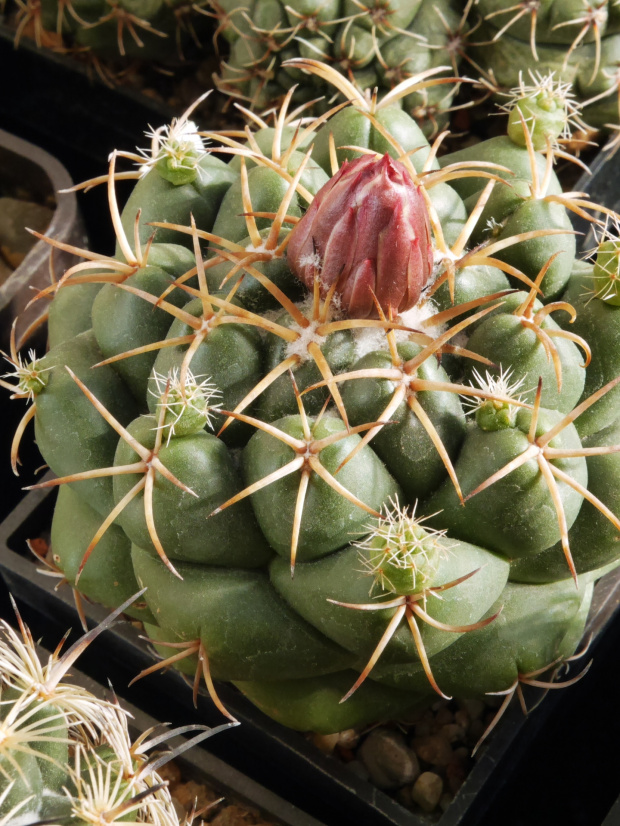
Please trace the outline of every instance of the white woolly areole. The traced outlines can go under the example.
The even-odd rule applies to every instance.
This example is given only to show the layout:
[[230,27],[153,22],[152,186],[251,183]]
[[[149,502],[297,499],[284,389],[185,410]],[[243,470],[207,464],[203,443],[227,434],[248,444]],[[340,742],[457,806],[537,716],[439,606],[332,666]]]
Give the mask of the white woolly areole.
[[388,348],[385,331],[378,328],[354,328],[352,331],[354,339],[355,353],[356,360],[371,352],[379,350],[387,350]]
[[[447,324],[442,324],[432,327],[422,328],[422,323],[433,316],[437,312],[437,308],[431,300],[425,300],[400,315],[400,320],[403,325],[415,329],[422,330],[428,335],[434,338],[440,335],[447,330]],[[405,332],[397,331],[397,338],[407,339],[407,335]]]
[[[437,337],[447,329],[447,324],[429,328],[421,328],[422,322],[434,315],[438,310],[431,300],[425,300],[399,316],[398,322],[412,329],[421,330],[426,334],[433,338]],[[373,351],[385,351],[389,350],[387,339],[385,331],[379,328],[355,328],[353,331],[356,360]],[[394,335],[397,342],[409,341],[409,332],[400,330],[395,330]]]
[[308,361],[312,358],[308,352],[308,348],[311,343],[316,343],[319,347],[326,341],[326,337],[318,334],[315,330],[323,323],[319,321],[311,321],[309,325],[305,328],[295,324],[291,325],[291,329],[298,333],[299,337],[294,341],[287,344],[286,351],[286,357],[294,355],[299,356],[302,362]]
[[271,258],[278,258],[285,257],[280,253],[278,256],[275,249],[267,249],[265,246],[265,239],[259,246],[255,246],[250,242],[245,248],[245,252],[263,254],[268,256]]

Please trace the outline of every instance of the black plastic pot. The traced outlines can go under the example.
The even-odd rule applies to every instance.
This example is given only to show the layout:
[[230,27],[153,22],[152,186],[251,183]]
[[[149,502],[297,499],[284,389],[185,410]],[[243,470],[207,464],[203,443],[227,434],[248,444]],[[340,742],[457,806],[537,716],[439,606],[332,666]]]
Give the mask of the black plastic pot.
[[[176,98],[175,71],[149,69],[149,82],[160,91],[160,96],[154,97],[128,85],[106,85],[93,67],[72,57],[41,48],[24,36],[16,49],[14,45],[15,30],[0,22],[0,66],[6,67],[7,77],[0,85],[0,123],[2,127],[38,145],[43,146],[66,166],[75,182],[80,182],[105,173],[106,160],[113,150],[135,151],[137,147],[148,148],[151,139],[145,138],[145,132],[169,123],[177,116],[203,91],[193,78],[197,67],[190,62],[183,72],[188,88],[182,91],[187,100],[173,106],[163,101]],[[116,240],[109,223],[100,221],[106,209],[104,188],[80,199],[80,205],[93,249],[112,251]],[[226,100],[224,95],[215,92],[196,114],[198,120],[204,113],[209,119],[209,128],[221,128],[214,125]],[[132,190],[121,185],[118,189],[121,200]],[[214,55],[210,42],[204,56]]]
[[[0,130],[0,178],[4,186],[26,189],[40,204],[52,199],[56,204],[52,219],[46,232],[60,242],[84,247],[87,243],[75,193],[57,196],[58,191],[71,187],[73,182],[68,172],[58,160],[42,149],[10,133]],[[16,334],[18,343],[30,326],[47,313],[48,301],[44,300],[30,304],[35,293],[50,284],[50,259],[52,255],[52,247],[43,241],[36,241],[23,261],[0,287],[0,347],[7,351],[12,321],[17,318]],[[63,250],[55,250],[53,257],[53,269],[60,275],[79,259]]]
[[[24,190],[39,203],[56,202],[52,220],[46,232],[61,242],[81,247],[87,246],[87,240],[74,192],[57,196],[58,191],[72,186],[72,179],[63,165],[46,151],[10,133],[0,130],[0,180],[7,191]],[[50,264],[59,276],[80,259],[67,252],[53,248],[40,239],[32,247],[22,262],[0,287],[0,350],[8,353],[11,328],[16,318],[16,337],[18,344],[28,335],[27,346],[43,351],[45,347],[46,335],[45,324],[27,335],[47,313],[49,301],[45,299],[29,304],[36,293],[50,284]],[[0,490],[0,518],[4,517],[23,495],[16,484],[9,463],[9,454],[12,437],[26,406],[10,401],[4,390],[0,400]],[[26,439],[23,446],[22,459],[30,471],[43,463],[31,439]],[[4,368],[10,373],[11,366],[3,361]],[[3,89],[8,84],[0,84]]]
[[[226,707],[241,721],[241,725],[209,743],[215,754],[331,826],[388,826],[426,826],[430,821],[412,814],[384,793],[350,772],[345,765],[321,753],[306,738],[275,723],[249,704],[234,688],[222,684],[217,690]],[[45,536],[50,526],[54,495],[37,491],[30,493],[0,526],[0,571],[35,634],[54,641],[69,625],[79,628],[70,588],[55,589],[56,582],[36,574],[36,561],[26,555],[26,538]],[[197,710],[192,707],[191,690],[180,675],[173,673],[152,675],[125,692],[126,683],[142,669],[153,663],[153,656],[138,630],[127,623],[119,623],[86,652],[80,666],[94,677],[103,681],[109,676],[118,690],[156,716],[178,724],[200,721],[215,726],[223,721],[208,697],[199,697]],[[471,826],[478,823],[547,716],[546,712],[553,704],[547,703],[526,719],[515,705],[501,721],[462,788],[441,819],[432,820],[440,826]],[[593,635],[596,644],[617,610],[620,599],[620,572],[615,572],[598,583],[587,633]],[[98,623],[107,613],[102,607],[85,605],[89,625]]]

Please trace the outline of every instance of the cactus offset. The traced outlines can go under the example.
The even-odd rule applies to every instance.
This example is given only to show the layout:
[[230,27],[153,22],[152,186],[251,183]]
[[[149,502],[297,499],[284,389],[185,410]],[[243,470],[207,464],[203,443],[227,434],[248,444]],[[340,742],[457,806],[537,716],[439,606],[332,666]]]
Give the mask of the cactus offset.
[[[54,562],[73,587],[110,606],[119,604],[122,588],[147,587],[140,618],[162,659],[148,673],[170,664],[204,682],[221,711],[215,680],[230,680],[266,711],[294,728],[331,731],[400,714],[438,693],[469,697],[488,692],[516,693],[572,656],[585,620],[595,578],[617,560],[618,500],[606,481],[619,471],[616,397],[620,371],[604,341],[616,305],[579,300],[584,269],[577,261],[569,211],[592,217],[599,208],[580,193],[562,194],[553,169],[556,136],[543,131],[544,154],[536,149],[539,132],[521,112],[522,146],[505,137],[436,160],[442,137],[429,146],[411,118],[394,103],[409,87],[406,82],[383,101],[367,101],[331,68],[306,60],[303,66],[351,93],[352,103],[297,125],[283,108],[271,126],[257,118],[257,131],[220,137],[228,165],[202,149],[194,155],[192,180],[175,178],[150,157],[121,216],[114,200],[115,155],[106,178],[119,252],[114,258],[77,250],[86,259],[48,289],[53,348],[21,382],[2,380],[18,397],[31,396],[38,445],[58,478],[38,485],[61,487],[53,528]],[[403,220],[400,229],[380,218],[386,197]],[[610,266],[611,246],[604,240],[594,279]],[[364,176],[364,170],[396,171],[399,184]],[[333,193],[350,174],[353,187],[335,202]],[[332,226],[344,215],[352,231]]]

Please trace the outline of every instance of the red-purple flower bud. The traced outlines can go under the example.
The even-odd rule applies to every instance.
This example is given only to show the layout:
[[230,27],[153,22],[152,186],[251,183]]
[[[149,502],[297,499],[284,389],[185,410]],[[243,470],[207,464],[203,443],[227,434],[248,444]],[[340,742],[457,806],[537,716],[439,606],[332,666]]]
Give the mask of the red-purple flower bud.
[[402,164],[386,154],[381,160],[367,155],[343,165],[338,172],[316,195],[306,213],[292,231],[287,249],[288,260],[292,270],[309,289],[313,288],[315,273],[319,276],[322,296],[335,284],[343,311],[348,317],[365,318],[377,315],[373,293],[384,312],[401,313],[415,306],[432,273],[433,257],[428,210],[423,196]]

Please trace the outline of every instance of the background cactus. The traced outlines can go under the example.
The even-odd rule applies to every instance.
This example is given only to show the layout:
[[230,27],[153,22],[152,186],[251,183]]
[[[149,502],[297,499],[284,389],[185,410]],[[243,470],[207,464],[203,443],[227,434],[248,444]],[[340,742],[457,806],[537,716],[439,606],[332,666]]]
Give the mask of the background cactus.
[[[148,751],[168,738],[160,735],[149,742],[150,730],[133,743],[129,733],[127,716],[115,698],[108,702],[67,679],[66,674],[81,653],[128,604],[124,603],[105,623],[92,630],[61,655],[62,644],[44,663],[28,629],[17,614],[21,635],[2,619],[0,624],[0,823],[4,825],[44,822],[67,826],[83,823],[103,822],[112,824],[124,822],[149,823],[155,826],[181,826],[167,787],[156,770],[175,756],[173,752],[158,757]],[[199,726],[202,731],[193,739],[198,742],[216,731]]]
[[618,90],[620,85],[618,66],[620,51],[620,8],[614,0],[577,0],[570,2],[555,0],[525,0],[515,3],[510,0],[479,0],[470,12],[470,25],[476,26],[475,43],[469,50],[470,57],[485,72],[496,89],[505,92],[519,85],[520,74],[525,66],[542,75],[552,72],[557,80],[571,85],[575,97],[584,107],[584,119],[591,127],[600,128],[619,123],[620,117]]
[[17,7],[14,14],[16,30],[15,41],[19,43],[25,31],[30,32],[39,46],[44,46],[63,53],[69,51],[79,55],[92,55],[100,75],[108,84],[114,78],[113,71],[108,71],[103,61],[113,59],[141,58],[146,61],[178,62],[183,59],[184,53],[195,51],[212,36],[213,26],[201,3],[190,3],[184,0],[99,0],[92,2],[58,0],[17,0]]
[[[299,102],[315,101],[315,112],[320,105],[316,99],[326,95],[333,99],[335,91],[325,76],[315,74],[309,77],[288,61],[298,57],[325,62],[362,90],[371,93],[376,87],[380,98],[404,80],[435,69],[434,78],[457,75],[467,35],[466,10],[456,0],[412,0],[403,4],[386,0],[299,3],[257,2],[244,6],[230,0],[209,0],[219,20],[218,30],[230,44],[230,53],[223,61],[218,83],[220,89],[249,103],[251,108],[260,111],[281,100],[293,83],[297,84],[294,99]],[[445,126],[456,89],[455,82],[437,84],[436,80],[425,87],[419,87],[403,98],[402,105],[428,134]]]
[[[571,657],[585,622],[594,580],[617,559],[617,487],[610,485],[618,460],[613,401],[620,378],[614,359],[613,304],[599,280],[610,267],[605,245],[596,264],[597,321],[577,298],[590,276],[577,259],[568,213],[601,210],[582,196],[563,195],[553,169],[553,146],[539,153],[523,116],[523,145],[497,138],[441,159],[401,107],[366,100],[329,68],[306,60],[302,66],[351,89],[351,103],[308,124],[289,123],[286,108],[253,134],[221,136],[220,149],[232,156],[227,164],[191,139],[182,160],[166,152],[165,138],[134,176],[139,179],[121,217],[114,198],[115,154],[106,179],[118,247],[115,257],[90,253],[49,290],[51,350],[44,358],[24,364],[13,351],[14,377],[2,383],[32,403],[17,436],[34,416],[37,442],[61,489],[53,526],[53,561],[75,588],[112,607],[137,586],[147,588],[139,614],[164,663],[201,676],[222,712],[213,679],[231,680],[265,711],[294,728],[333,731],[399,714],[440,693],[469,698],[490,691],[510,693]],[[413,220],[396,240],[416,247],[416,255],[392,257],[399,281],[411,274],[419,294],[404,306],[384,285],[394,276],[375,262],[376,247],[360,265],[358,227],[368,227],[377,188],[386,199],[402,197],[389,174],[368,187],[360,168],[372,163],[411,179]],[[329,207],[330,187],[360,167],[331,222],[312,224],[312,250],[295,240],[306,237],[313,199]],[[322,268],[349,243],[348,281],[321,283]],[[347,295],[371,284],[373,303],[359,318]],[[195,129],[184,117],[170,129],[177,139]],[[308,290],[290,270],[302,267]]]

